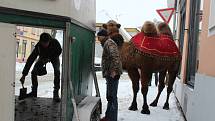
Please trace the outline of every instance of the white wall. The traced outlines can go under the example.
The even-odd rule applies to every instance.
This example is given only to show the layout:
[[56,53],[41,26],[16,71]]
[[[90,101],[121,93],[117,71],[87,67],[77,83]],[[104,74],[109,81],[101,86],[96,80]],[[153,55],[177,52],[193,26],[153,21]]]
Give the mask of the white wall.
[[0,121],[14,121],[14,104],[15,100],[14,95],[14,87],[13,87],[15,80],[15,57],[16,52],[15,47],[16,46],[15,43],[16,43],[15,38],[13,35],[13,34],[15,31],[15,25],[0,23],[0,43],[1,41],[0,48]]
[[0,6],[4,7],[13,8],[24,10],[39,12],[52,14],[56,15],[69,16],[69,11],[70,3],[69,1],[71,0],[1,0],[0,2]]
[[56,15],[58,15],[70,17],[84,24],[89,27],[94,29],[95,28],[96,14],[96,0],[1,0],[0,2],[0,6],[3,7],[14,8],[18,9],[31,11],[45,13]]
[[200,74],[197,74],[196,77],[195,83],[194,90],[187,86],[188,85],[182,84],[178,79],[176,82],[174,86],[174,88],[175,94],[181,106],[188,121],[215,121],[215,114],[214,116],[215,108],[215,87],[214,89],[215,83],[215,77],[211,77]]
[[71,11],[70,15],[73,19],[77,20],[83,23],[92,29],[94,29],[95,32],[96,30],[96,0],[71,0],[70,13]]

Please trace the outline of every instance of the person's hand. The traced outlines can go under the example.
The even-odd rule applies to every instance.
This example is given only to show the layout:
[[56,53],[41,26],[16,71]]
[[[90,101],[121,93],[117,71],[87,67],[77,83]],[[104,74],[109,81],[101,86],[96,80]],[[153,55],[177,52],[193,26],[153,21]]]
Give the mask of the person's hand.
[[20,80],[21,84],[23,85],[25,81],[25,76],[23,74]]
[[113,79],[116,75],[116,71],[111,71],[111,76]]

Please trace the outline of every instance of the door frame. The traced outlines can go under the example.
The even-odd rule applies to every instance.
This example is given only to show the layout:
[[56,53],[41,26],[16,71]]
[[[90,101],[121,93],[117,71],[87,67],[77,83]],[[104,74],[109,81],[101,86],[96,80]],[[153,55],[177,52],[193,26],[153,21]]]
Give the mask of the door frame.
[[[61,80],[61,94],[62,98],[61,105],[61,121],[66,121],[66,113],[65,113],[67,105],[67,93],[68,89],[67,85],[68,77],[68,70],[70,69],[68,65],[68,61],[69,55],[68,56],[69,48],[70,48],[68,43],[69,41],[69,36],[70,28],[69,23],[70,25],[71,20],[69,17],[53,15],[41,13],[34,12],[22,10],[0,7],[0,23],[6,23],[16,25],[22,25],[26,26],[37,27],[54,28],[63,30],[64,34],[63,41],[63,45],[62,62],[62,66],[61,71],[62,69]],[[14,104],[14,111],[15,109],[15,102]],[[16,60],[14,60],[14,63],[16,63]]]

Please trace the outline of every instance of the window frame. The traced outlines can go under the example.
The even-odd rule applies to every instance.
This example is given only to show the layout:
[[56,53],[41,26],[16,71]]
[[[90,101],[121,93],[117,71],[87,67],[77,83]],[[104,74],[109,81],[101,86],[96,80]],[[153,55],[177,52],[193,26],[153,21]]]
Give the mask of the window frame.
[[186,84],[193,88],[194,88],[195,82],[195,77],[197,70],[197,54],[199,38],[199,34],[200,30],[199,25],[199,20],[201,15],[200,14],[200,8],[201,0],[191,0],[190,3],[190,22],[188,34],[188,49],[187,54],[188,54],[187,58],[186,77]]
[[20,57],[19,56],[19,53],[20,41],[21,40],[17,39],[16,44],[16,58]]
[[211,1],[210,6],[210,13],[209,18],[208,31],[208,36],[210,36],[215,35],[215,6],[214,8],[215,4],[215,0],[211,0],[210,3]]
[[26,56],[27,44],[27,40],[23,40],[22,43],[22,58],[23,62]]

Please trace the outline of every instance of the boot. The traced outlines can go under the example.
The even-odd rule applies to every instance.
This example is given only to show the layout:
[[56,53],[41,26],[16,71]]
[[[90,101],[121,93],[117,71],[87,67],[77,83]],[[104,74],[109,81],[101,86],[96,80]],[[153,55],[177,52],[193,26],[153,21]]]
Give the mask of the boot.
[[[38,83],[37,76],[34,74],[32,74],[31,76],[32,84],[32,88],[31,86],[32,90],[32,91],[25,96],[29,97],[37,97],[37,93]],[[33,73],[33,72],[32,71],[32,73]]]
[[54,90],[53,95],[53,101],[58,102],[62,101],[61,100],[58,93],[58,90]]

